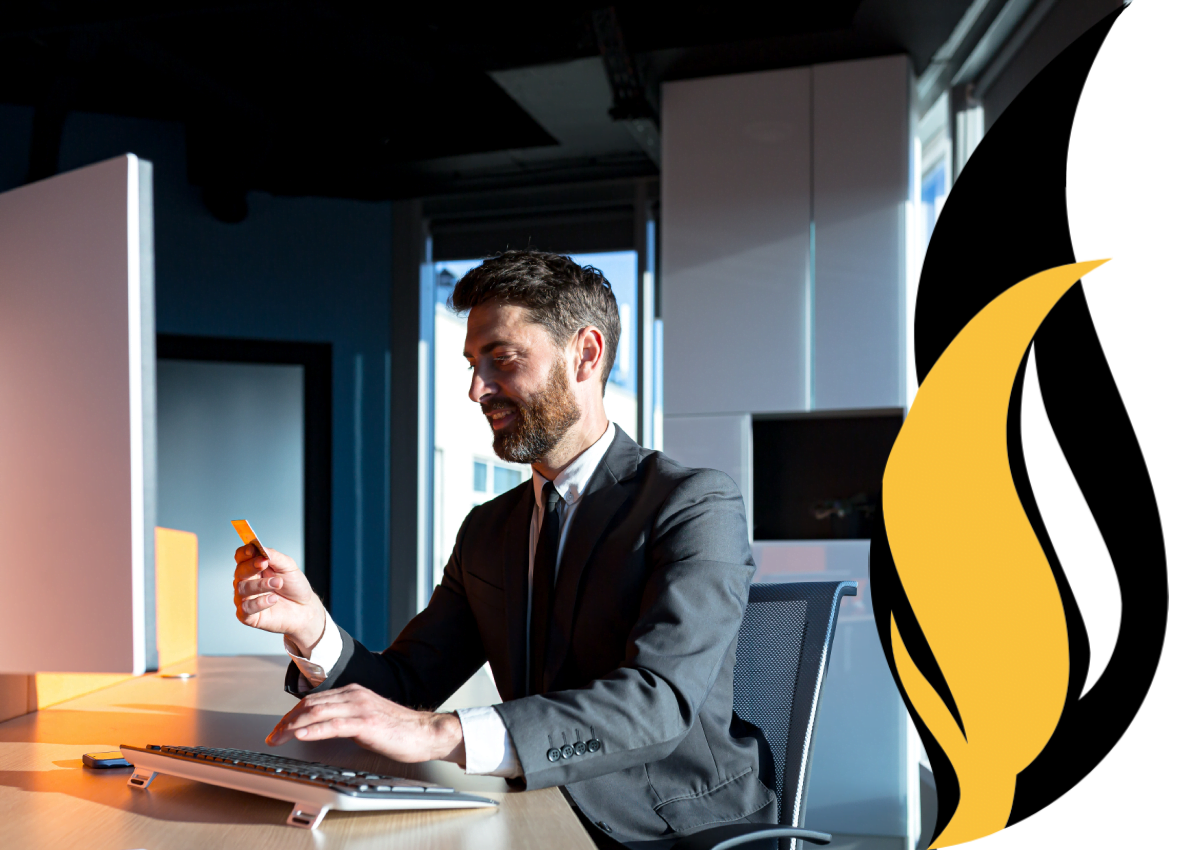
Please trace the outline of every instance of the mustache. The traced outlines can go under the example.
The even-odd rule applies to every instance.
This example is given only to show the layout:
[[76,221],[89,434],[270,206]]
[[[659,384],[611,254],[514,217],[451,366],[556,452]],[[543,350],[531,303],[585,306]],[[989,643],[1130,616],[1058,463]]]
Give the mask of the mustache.
[[490,402],[482,402],[480,406],[483,414],[487,415],[497,410],[516,410],[520,406],[508,400],[495,400]]

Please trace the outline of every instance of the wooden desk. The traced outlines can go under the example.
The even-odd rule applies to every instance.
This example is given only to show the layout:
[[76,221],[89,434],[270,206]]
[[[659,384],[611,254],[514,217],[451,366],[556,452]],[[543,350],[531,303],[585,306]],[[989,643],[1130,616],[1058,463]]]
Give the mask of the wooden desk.
[[82,767],[82,752],[115,750],[120,744],[168,744],[218,746],[267,751],[263,738],[295,701],[281,690],[286,658],[250,656],[231,658],[201,658],[173,669],[197,669],[194,680],[174,680],[145,676],[0,724],[0,847],[16,850],[134,850],[197,850],[297,848],[481,848],[485,850],[528,850],[550,848],[594,849],[592,843],[557,788],[514,793],[501,778],[467,777],[452,764],[400,765],[363,750],[349,741],[293,742],[275,749],[277,753],[369,771],[413,777],[488,796],[501,802],[497,810],[349,813],[331,811],[316,832],[285,826],[291,804],[160,774],[145,793],[126,787],[129,770],[95,771]]

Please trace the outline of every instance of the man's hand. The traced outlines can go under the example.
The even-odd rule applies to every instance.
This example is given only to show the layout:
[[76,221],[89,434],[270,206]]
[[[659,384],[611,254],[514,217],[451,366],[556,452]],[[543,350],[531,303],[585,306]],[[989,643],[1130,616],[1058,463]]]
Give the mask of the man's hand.
[[311,588],[307,579],[291,558],[273,549],[258,554],[254,545],[248,544],[237,549],[235,555],[237,565],[234,576],[236,615],[241,622],[251,627],[288,636],[306,657],[322,636],[326,622],[324,606]]
[[465,751],[460,722],[456,715],[412,710],[384,698],[355,683],[344,687],[308,696],[282,718],[267,739],[267,744],[275,746],[293,740],[310,741],[334,738],[352,738],[360,745],[393,760],[410,763],[432,760],[443,760],[464,764]]

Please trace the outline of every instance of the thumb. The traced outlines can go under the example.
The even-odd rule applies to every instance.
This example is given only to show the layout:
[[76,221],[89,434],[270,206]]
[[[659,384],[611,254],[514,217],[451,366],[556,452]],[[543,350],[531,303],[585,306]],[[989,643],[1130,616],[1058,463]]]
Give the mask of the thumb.
[[263,547],[270,566],[274,573],[279,574],[286,574],[300,572],[296,563],[292,558],[277,550],[271,549],[267,547]]

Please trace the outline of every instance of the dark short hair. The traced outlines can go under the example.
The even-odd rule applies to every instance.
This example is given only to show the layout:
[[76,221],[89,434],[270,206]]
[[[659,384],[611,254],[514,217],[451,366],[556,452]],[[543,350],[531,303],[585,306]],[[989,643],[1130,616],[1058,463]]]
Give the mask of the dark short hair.
[[459,313],[491,301],[526,307],[529,320],[545,327],[558,346],[565,346],[580,329],[591,326],[600,330],[605,340],[602,377],[603,392],[615,360],[621,329],[617,303],[610,284],[599,269],[592,266],[581,267],[568,256],[532,250],[502,252],[484,260],[481,265],[467,272],[456,285],[450,300],[453,309]]

